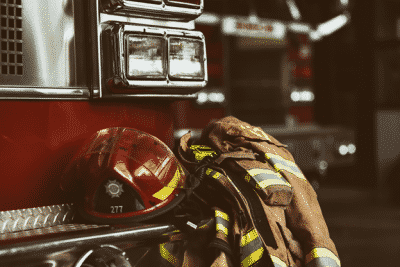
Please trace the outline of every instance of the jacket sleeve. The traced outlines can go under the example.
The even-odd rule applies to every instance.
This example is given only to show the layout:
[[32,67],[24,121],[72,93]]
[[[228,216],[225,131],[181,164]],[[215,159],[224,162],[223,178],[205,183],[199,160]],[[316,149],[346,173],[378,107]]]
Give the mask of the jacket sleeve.
[[[302,176],[296,175],[285,170],[281,170],[293,188],[293,197],[291,202],[285,211],[287,220],[287,226],[301,243],[305,257],[304,261],[306,267],[325,267],[329,266],[340,267],[340,262],[334,242],[330,237],[327,225],[324,218],[314,190],[309,182]],[[281,148],[286,154],[285,158],[290,158],[290,161],[295,162],[292,156],[286,149]]]

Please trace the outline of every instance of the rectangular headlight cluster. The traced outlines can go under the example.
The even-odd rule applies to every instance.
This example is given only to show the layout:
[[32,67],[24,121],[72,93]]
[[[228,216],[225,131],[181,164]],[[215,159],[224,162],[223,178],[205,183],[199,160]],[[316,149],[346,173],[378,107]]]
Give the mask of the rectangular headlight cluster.
[[194,18],[200,16],[203,11],[204,7],[204,0],[103,0],[102,6],[104,12],[113,13],[123,13],[126,15],[137,13],[152,15],[163,16],[171,18],[171,15],[175,20],[178,19],[185,20]]
[[205,46],[204,37],[201,32],[166,29],[139,26],[115,24],[110,36],[112,51],[108,53],[114,53],[113,62],[104,62],[113,71],[104,78],[117,80],[128,89],[140,87],[167,87],[171,88],[194,87],[199,89],[205,86],[207,81],[207,76]]

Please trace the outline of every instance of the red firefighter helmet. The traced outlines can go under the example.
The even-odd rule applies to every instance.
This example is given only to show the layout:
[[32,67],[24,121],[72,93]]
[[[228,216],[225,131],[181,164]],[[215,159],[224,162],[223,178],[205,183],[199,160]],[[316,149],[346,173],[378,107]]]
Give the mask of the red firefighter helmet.
[[61,188],[73,196],[73,201],[78,205],[78,210],[84,218],[97,223],[107,223],[105,224],[136,222],[146,220],[162,214],[172,209],[182,201],[185,195],[184,189],[187,172],[178,161],[170,149],[161,141],[150,134],[129,128],[109,128],[99,131],[93,135],[74,158],[70,165],[61,182]]

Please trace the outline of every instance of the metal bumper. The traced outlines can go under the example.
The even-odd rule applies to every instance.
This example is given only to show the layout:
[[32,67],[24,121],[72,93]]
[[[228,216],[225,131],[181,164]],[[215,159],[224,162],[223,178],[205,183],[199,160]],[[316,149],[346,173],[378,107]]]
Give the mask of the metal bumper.
[[116,226],[83,224],[72,223],[74,211],[73,205],[57,205],[52,206],[21,210],[0,212],[0,222],[3,230],[0,236],[0,266],[51,266],[64,267],[69,266],[73,267],[88,266],[83,264],[90,255],[98,257],[104,256],[99,254],[110,254],[106,257],[119,257],[130,264],[120,266],[142,266],[139,262],[149,259],[145,257],[155,253],[159,253],[159,245],[170,240],[180,234],[174,226],[169,224],[137,224]]

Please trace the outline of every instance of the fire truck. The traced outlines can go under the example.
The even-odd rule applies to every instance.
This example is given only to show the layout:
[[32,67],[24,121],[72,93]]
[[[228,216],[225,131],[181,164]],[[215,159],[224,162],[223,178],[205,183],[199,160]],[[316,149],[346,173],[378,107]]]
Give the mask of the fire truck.
[[[175,122],[179,120],[180,113],[173,103],[180,99],[193,99],[196,92],[207,84],[207,62],[204,35],[195,29],[193,20],[203,12],[204,0],[184,0],[106,1],[94,0],[84,1],[62,0],[2,0],[0,4],[1,10],[1,33],[0,142],[2,185],[0,221],[1,237],[0,266],[89,266],[99,260],[109,266],[127,266],[137,264],[149,249],[174,233],[175,228],[168,224],[116,228],[105,225],[74,224],[75,208],[59,185],[61,177],[72,157],[84,140],[99,130],[112,127],[125,127],[134,128],[153,135],[172,147]],[[130,250],[137,251],[131,255]]]
[[[0,144],[1,201],[0,212],[0,266],[94,266],[99,262],[109,266],[154,266],[149,259],[154,250],[163,250],[161,244],[178,233],[173,224],[151,224],[120,227],[105,225],[75,223],[76,207],[59,187],[60,179],[71,159],[86,139],[99,130],[112,127],[130,127],[152,134],[173,148],[178,138],[190,130],[195,138],[210,120],[232,115],[262,128],[288,145],[301,168],[323,174],[328,166],[351,164],[354,160],[354,133],[337,127],[321,128],[312,124],[312,44],[309,26],[261,17],[251,13],[240,16],[221,15],[204,12],[203,0],[1,0]],[[255,54],[261,55],[262,60],[255,58]]]

